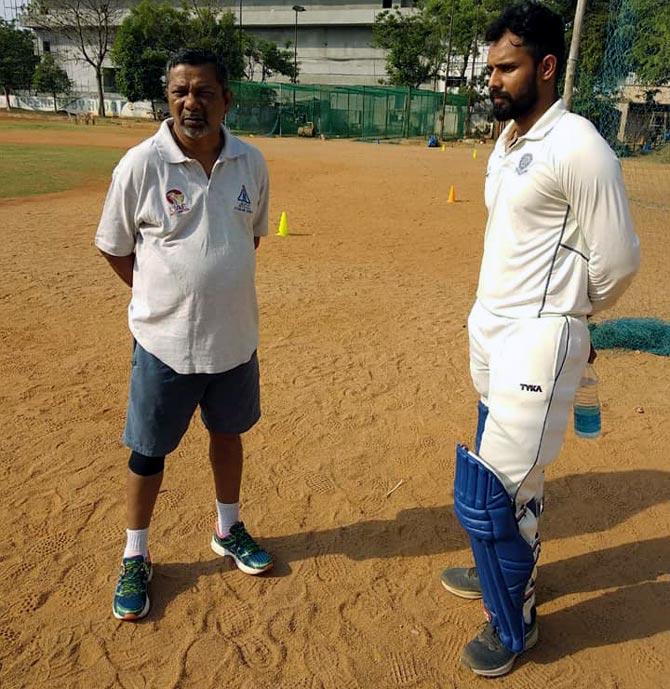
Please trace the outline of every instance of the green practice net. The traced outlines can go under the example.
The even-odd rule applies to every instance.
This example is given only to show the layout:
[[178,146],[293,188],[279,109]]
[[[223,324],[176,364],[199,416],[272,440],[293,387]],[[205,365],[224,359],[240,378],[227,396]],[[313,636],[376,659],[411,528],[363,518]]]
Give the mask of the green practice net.
[[[302,85],[260,82],[231,82],[234,101],[225,123],[234,131],[262,135],[293,136],[299,134],[318,136],[366,139],[378,139],[426,137],[439,131],[439,117],[442,106],[442,93],[425,90],[389,87]],[[447,136],[458,139],[463,136],[467,100],[464,96],[450,95],[447,107]]]
[[[590,119],[620,157],[634,224],[641,241],[642,270],[657,276],[659,290],[667,289],[667,257],[650,248],[666,245],[670,205],[670,63],[667,59],[670,36],[670,3],[651,0],[590,0],[586,11],[573,109]],[[670,356],[670,322],[653,318],[635,318],[631,317],[591,324],[592,341],[596,349],[620,348]]]
[[[590,5],[584,21],[597,24],[597,9],[599,5],[607,6],[607,19],[601,27],[604,50],[594,61],[594,41],[586,39],[579,69],[573,109],[591,120],[621,158],[629,197],[633,204],[646,210],[657,211],[659,215],[649,219],[658,225],[664,221],[659,212],[670,210],[670,70],[654,62],[653,53],[661,51],[670,34],[670,3],[654,3],[650,0],[611,0]],[[665,60],[660,54],[658,60]]]
[[670,323],[658,319],[648,318],[622,318],[589,325],[593,345],[597,349],[608,349],[617,348],[649,352],[660,356],[670,356]]

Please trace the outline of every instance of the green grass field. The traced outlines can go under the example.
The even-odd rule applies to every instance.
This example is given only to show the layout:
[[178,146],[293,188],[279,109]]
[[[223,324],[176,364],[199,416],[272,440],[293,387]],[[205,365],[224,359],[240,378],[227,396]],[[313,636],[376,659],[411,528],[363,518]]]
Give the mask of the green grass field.
[[665,164],[670,164],[670,144],[667,144],[662,147],[649,156],[652,161],[656,163]]
[[[66,130],[71,131],[76,130],[77,125],[62,115],[56,115],[52,113],[14,110],[9,114],[5,111],[0,111],[0,132],[9,131],[24,131],[30,129],[41,130]],[[98,118],[96,120],[95,128],[116,129],[131,128],[137,125],[143,126],[147,124],[151,124],[151,120],[128,118]],[[88,129],[84,124],[82,129]]]
[[52,120],[46,119],[42,121],[34,119],[26,120],[14,120],[2,119],[0,122],[0,132],[11,131],[23,131],[27,129],[33,129],[42,131],[47,130],[72,130],[73,125],[65,121]]
[[123,154],[122,150],[91,147],[70,147],[17,144],[2,144],[0,148],[0,198],[22,197],[64,191],[101,180],[109,180],[114,166]]

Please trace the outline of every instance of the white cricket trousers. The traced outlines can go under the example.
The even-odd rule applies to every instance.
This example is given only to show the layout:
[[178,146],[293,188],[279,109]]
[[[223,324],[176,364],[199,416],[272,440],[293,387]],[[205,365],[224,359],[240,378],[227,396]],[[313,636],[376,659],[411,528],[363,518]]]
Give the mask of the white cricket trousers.
[[[470,369],[474,385],[488,411],[478,453],[496,472],[513,499],[521,535],[534,549],[536,562],[539,555],[539,518],[541,512],[545,467],[553,461],[560,451],[575,394],[590,352],[590,338],[585,318],[566,316],[549,316],[531,319],[514,319],[492,315],[477,301],[469,315]],[[526,622],[534,602],[534,573],[527,590]]]

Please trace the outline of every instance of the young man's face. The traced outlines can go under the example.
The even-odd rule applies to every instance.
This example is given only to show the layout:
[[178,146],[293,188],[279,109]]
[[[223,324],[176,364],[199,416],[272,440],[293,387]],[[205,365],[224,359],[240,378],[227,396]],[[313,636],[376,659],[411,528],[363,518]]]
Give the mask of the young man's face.
[[193,140],[197,140],[208,136],[219,137],[219,128],[229,107],[231,98],[229,91],[224,89],[217,79],[215,67],[211,64],[197,65],[179,64],[172,68],[168,74],[167,95],[170,113],[174,120],[174,128],[178,137]]
[[498,41],[490,45],[487,60],[488,82],[494,115],[499,120],[517,119],[533,110],[538,100],[538,74],[542,64],[536,65],[533,57],[523,45],[523,40],[508,30]]

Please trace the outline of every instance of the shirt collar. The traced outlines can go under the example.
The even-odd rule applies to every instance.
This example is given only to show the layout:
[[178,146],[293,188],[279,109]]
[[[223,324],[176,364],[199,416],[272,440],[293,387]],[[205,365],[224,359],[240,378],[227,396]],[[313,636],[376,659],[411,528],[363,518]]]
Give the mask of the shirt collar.
[[[164,120],[155,136],[155,140],[159,153],[164,160],[169,163],[183,163],[191,160],[181,149],[176,142],[169,126],[173,121],[172,117]],[[219,155],[218,160],[226,159],[230,160],[244,155],[246,152],[242,143],[238,138],[232,135],[227,127],[220,125],[224,135],[224,145]]]
[[[517,140],[541,140],[551,131],[558,121],[567,111],[563,100],[559,98],[534,124],[524,135],[519,136]],[[514,126],[514,122],[510,122],[504,130],[500,138],[505,142],[510,135]]]

